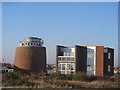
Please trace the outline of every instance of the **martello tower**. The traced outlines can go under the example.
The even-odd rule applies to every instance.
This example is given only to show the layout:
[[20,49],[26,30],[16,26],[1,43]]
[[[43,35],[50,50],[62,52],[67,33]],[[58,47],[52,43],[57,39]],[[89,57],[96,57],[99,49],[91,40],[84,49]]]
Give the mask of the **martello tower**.
[[41,38],[33,37],[28,37],[24,39],[25,40],[19,42],[20,44],[20,46],[16,47],[16,50],[14,62],[14,71],[21,71],[36,72],[46,72],[46,49],[47,48],[43,47],[43,40]]

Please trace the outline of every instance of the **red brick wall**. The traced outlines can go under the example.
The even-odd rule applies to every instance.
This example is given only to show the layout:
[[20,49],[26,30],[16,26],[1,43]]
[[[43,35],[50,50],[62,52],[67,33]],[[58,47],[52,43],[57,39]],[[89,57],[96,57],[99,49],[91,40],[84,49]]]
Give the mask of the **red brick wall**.
[[96,46],[96,76],[103,76],[104,75],[103,71],[104,73],[104,46]]
[[[31,71],[36,72],[45,72],[46,70],[46,48],[44,47],[17,47],[16,50],[15,58],[14,62],[14,66],[20,69]],[[17,70],[15,67],[14,70]]]

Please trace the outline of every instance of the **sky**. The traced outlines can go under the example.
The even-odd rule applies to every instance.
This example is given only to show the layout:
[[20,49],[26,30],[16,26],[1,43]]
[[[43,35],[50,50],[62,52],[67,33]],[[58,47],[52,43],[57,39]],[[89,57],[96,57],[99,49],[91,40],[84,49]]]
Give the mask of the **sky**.
[[119,0],[0,0],[3,2],[119,2]]
[[2,3],[0,1],[0,62],[2,59]]
[[75,46],[73,45],[98,46],[105,46],[110,47],[115,49],[115,66],[119,65],[118,64],[118,7],[118,3],[116,2],[65,2],[61,2],[57,3],[53,2],[15,2],[6,2],[2,3],[2,41],[3,49],[2,54],[5,61],[6,62],[14,63],[15,50],[16,46],[19,46],[19,41],[23,40],[26,37],[32,36],[41,37],[44,41],[44,45],[47,49],[47,63],[51,64],[52,63],[56,63],[56,45]]

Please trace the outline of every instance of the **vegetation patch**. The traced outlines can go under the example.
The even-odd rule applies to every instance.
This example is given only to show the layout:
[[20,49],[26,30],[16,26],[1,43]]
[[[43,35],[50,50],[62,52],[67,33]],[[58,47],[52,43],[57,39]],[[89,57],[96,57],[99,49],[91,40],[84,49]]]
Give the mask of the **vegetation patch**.
[[5,86],[19,87],[19,88],[24,86],[30,88],[73,88],[77,89],[82,88],[118,88],[118,84],[120,81],[118,80],[120,77],[120,76],[114,76],[116,75],[109,77],[97,77],[93,75],[86,75],[85,73],[79,72],[75,75],[67,75],[56,73],[48,74],[44,73],[32,74],[24,72],[7,72],[9,73],[4,73],[2,79],[3,86],[7,87]]

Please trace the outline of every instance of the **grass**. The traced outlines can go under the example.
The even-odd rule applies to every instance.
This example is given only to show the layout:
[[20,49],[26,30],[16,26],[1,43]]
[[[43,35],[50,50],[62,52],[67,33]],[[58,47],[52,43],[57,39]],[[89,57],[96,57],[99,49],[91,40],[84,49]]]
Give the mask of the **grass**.
[[28,88],[118,88],[118,82],[120,82],[118,79],[119,78],[120,78],[119,76],[112,76],[106,80],[106,78],[104,81],[104,77],[102,80],[98,79],[98,77],[91,75],[93,76],[89,76],[85,74],[80,72],[75,75],[62,75],[57,73],[51,74],[46,74],[42,73],[36,74],[32,74],[20,72],[9,72],[11,73],[7,73],[3,74],[2,83],[3,81],[3,86],[6,87],[6,86],[9,87],[14,87],[21,88],[19,87],[23,88],[21,87]]

